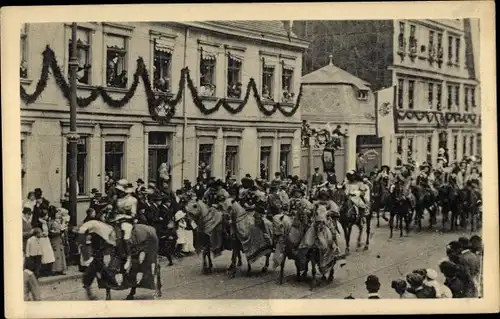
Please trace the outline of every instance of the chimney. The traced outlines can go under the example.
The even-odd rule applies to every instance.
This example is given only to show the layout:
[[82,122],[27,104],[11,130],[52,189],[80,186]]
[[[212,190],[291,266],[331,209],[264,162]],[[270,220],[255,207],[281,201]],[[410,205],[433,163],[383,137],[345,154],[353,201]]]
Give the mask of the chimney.
[[333,65],[333,56],[331,53],[329,56],[329,65]]

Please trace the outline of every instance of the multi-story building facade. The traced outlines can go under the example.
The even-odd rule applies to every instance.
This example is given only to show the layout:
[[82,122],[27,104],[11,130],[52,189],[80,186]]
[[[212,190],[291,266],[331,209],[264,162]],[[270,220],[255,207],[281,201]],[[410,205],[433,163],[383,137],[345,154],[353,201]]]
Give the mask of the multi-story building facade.
[[480,112],[481,114],[478,71],[478,19],[431,20],[330,21],[294,21],[294,31],[298,36],[310,40],[311,44],[304,58],[304,72],[307,73],[319,68],[331,53],[339,67],[370,83],[373,90],[394,86],[397,90],[398,124],[399,134],[390,139],[383,139],[383,163],[393,165],[413,160],[419,163],[426,161],[436,163],[438,148],[445,148],[450,161],[455,161],[469,155],[479,155],[481,151]]
[[[179,188],[185,178],[193,182],[200,173],[223,178],[229,173],[239,178],[247,174],[269,178],[276,172],[299,175],[301,114],[294,104],[299,91],[303,52],[309,43],[299,39],[280,21],[218,21],[214,22],[157,23],[78,23],[77,38],[79,107],[77,116],[78,146],[78,171],[79,221],[88,204],[91,188],[104,190],[106,175],[133,181],[140,177],[147,182],[158,179],[161,164],[166,163],[170,168],[172,187]],[[21,84],[29,94],[34,92],[41,74],[47,71],[42,62],[42,53],[51,62],[46,45],[54,52],[61,76],[50,62],[50,71],[42,93],[35,101],[23,98],[21,102],[23,183],[23,193],[40,186],[49,200],[58,201],[66,193],[69,159],[66,136],[69,131],[69,103],[64,93],[64,79],[68,79],[71,32],[71,24],[25,24],[21,31]]]

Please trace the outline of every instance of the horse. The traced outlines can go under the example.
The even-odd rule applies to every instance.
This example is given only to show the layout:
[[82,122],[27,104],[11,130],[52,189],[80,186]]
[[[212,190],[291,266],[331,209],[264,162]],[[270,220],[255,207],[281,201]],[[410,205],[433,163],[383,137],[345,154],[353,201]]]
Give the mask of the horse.
[[111,300],[111,290],[118,290],[131,289],[125,300],[133,300],[136,293],[136,288],[154,289],[153,298],[161,297],[161,271],[158,259],[158,253],[159,240],[153,227],[141,224],[134,225],[130,241],[133,249],[130,267],[125,263],[127,257],[124,253],[123,231],[119,231],[117,228],[96,220],[92,220],[83,224],[78,230],[78,240],[80,248],[80,258],[82,265],[87,266],[83,279],[87,297],[92,300],[96,298],[90,287],[93,281],[97,276],[99,287],[106,289],[106,300]]
[[371,207],[371,212],[375,212],[377,217],[377,227],[380,227],[380,212],[382,209],[382,220],[389,221],[385,215],[387,208],[387,204],[389,200],[389,192],[386,186],[388,182],[388,177],[382,177],[381,179],[373,183]]
[[400,237],[403,237],[403,222],[405,223],[405,227],[406,233],[408,236],[412,217],[411,210],[411,205],[409,200],[404,195],[404,186],[401,181],[397,181],[393,186],[392,191],[389,195],[389,205],[390,215],[389,222],[390,234],[389,238],[393,238],[394,218],[396,218],[396,225],[400,232]]
[[364,225],[366,222],[366,240],[364,249],[366,252],[369,248],[371,216],[369,213],[365,216],[357,209],[351,199],[346,195],[344,190],[339,189],[335,192],[342,192],[344,195],[337,193],[336,198],[342,202],[337,203],[340,207],[340,214],[339,221],[343,229],[346,243],[346,249],[345,254],[349,256],[350,250],[350,238],[353,226],[356,225],[359,230],[357,241],[357,248],[362,248],[361,239],[364,229]]
[[428,211],[430,216],[429,229],[431,229],[436,222],[436,212],[437,208],[436,201],[436,197],[430,189],[421,185],[416,186],[412,187],[412,192],[415,197],[416,201],[415,210],[415,220],[418,226],[419,231],[423,230],[422,229],[422,221],[424,210]]
[[[198,247],[202,252],[203,266],[202,271],[204,274],[208,274],[212,273],[213,264],[212,261],[212,254],[216,257],[220,255],[224,250],[231,250],[231,246],[226,243],[231,241],[231,236],[229,227],[229,216],[221,211],[212,207],[211,208],[201,200],[194,200],[187,203],[185,207],[185,210],[191,218],[193,218],[198,226]],[[241,266],[241,253],[238,256],[238,266]]]
[[299,262],[297,255],[297,250],[305,232],[304,229],[307,225],[303,225],[298,216],[292,217],[283,214],[273,215],[273,232],[275,237],[276,249],[273,255],[273,268],[280,266],[280,272],[278,282],[279,285],[283,284],[284,270],[285,263],[287,259],[295,261],[296,271],[296,277],[299,282],[306,276],[306,272],[301,273]]
[[[309,289],[314,290],[316,287],[316,274],[318,268],[322,275],[322,279],[330,283],[333,281],[334,273],[334,267],[339,257],[339,252],[338,245],[336,245],[335,234],[334,230],[335,226],[332,220],[328,218],[328,211],[325,205],[320,204],[315,206],[314,217],[303,237],[298,248],[298,252],[296,261],[297,271],[298,275],[305,261],[305,270],[307,273],[307,265],[310,261],[311,265],[312,281]],[[326,277],[326,273],[329,273],[328,278]]]
[[241,251],[246,255],[247,263],[247,274],[251,274],[251,264],[262,256],[266,256],[265,264],[261,271],[265,274],[269,267],[270,256],[273,250],[272,239],[272,224],[268,219],[263,216],[261,220],[263,228],[257,226],[255,217],[248,212],[235,200],[229,198],[222,202],[222,207],[225,212],[229,213],[231,220],[231,228],[233,235],[231,239],[232,255],[230,268],[230,278],[234,278],[236,273],[236,260]]
[[[461,212],[461,199],[459,193],[455,187],[448,183],[445,183],[438,187],[438,201],[441,207],[442,219],[442,228],[445,229],[445,223],[450,221],[450,231],[453,231],[457,223],[459,215]],[[451,219],[448,217],[451,211]]]
[[478,191],[470,188],[470,186],[468,186],[461,190],[462,196],[459,196],[462,198],[461,203],[461,209],[462,213],[461,220],[462,224],[461,226],[465,228],[467,219],[470,219],[471,227],[471,232],[475,231],[476,227],[475,223],[480,221],[482,217],[482,206],[481,193]]

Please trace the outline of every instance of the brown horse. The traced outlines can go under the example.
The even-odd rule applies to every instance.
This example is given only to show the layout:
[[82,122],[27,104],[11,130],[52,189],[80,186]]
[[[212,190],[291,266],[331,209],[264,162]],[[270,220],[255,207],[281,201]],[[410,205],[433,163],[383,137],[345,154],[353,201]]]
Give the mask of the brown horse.
[[99,288],[106,288],[106,300],[111,300],[111,290],[118,290],[131,289],[126,300],[133,300],[137,288],[142,288],[154,290],[153,298],[155,299],[161,296],[161,282],[160,267],[157,256],[159,240],[153,227],[140,224],[135,225],[132,231],[131,241],[133,249],[130,268],[126,264],[127,257],[124,253],[123,233],[116,228],[100,221],[93,220],[83,224],[78,231],[79,232],[78,241],[80,245],[81,264],[87,267],[83,279],[88,299],[96,299],[92,292],[90,287],[94,279],[98,279]]
[[390,194],[389,201],[390,216],[389,221],[390,234],[389,238],[393,238],[394,219],[396,219],[396,226],[400,231],[400,237],[403,237],[403,222],[405,223],[405,227],[406,233],[408,236],[412,217],[411,210],[411,204],[408,198],[405,198],[404,191],[404,184],[400,181],[396,181]]
[[353,226],[356,225],[359,230],[357,241],[357,248],[362,248],[361,239],[364,230],[364,226],[366,223],[366,238],[364,250],[369,250],[371,227],[371,214],[369,213],[365,215],[363,211],[357,210],[354,204],[347,195],[343,189],[336,189],[334,197],[340,202],[336,203],[340,206],[340,214],[339,221],[344,231],[346,246],[345,254],[349,256],[350,250],[350,239]]
[[371,211],[376,213],[377,221],[377,227],[380,227],[380,214],[382,210],[382,220],[389,221],[385,215],[388,209],[387,205],[389,201],[389,191],[387,186],[388,182],[388,177],[381,177],[380,180],[374,182],[373,185],[371,200],[372,198],[371,207]]

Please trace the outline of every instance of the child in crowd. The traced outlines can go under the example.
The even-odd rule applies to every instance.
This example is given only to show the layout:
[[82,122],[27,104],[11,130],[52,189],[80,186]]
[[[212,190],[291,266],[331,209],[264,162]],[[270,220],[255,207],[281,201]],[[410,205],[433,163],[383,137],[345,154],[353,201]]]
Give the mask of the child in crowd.
[[29,267],[37,278],[40,276],[40,270],[42,262],[42,252],[40,240],[42,236],[42,228],[33,228],[33,235],[27,240],[26,245],[26,263],[31,266]]

